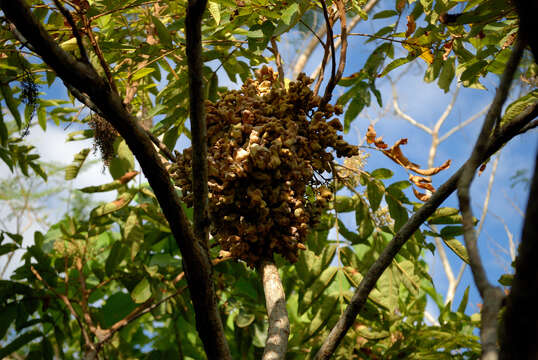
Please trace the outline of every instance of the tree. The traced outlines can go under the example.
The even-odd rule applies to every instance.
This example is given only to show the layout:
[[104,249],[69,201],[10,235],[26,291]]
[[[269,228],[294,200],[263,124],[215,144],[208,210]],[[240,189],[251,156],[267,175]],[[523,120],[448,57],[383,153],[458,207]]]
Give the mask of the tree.
[[[529,307],[538,288],[532,269],[536,181],[534,176],[512,290],[502,324],[497,321],[506,295],[488,280],[477,247],[469,188],[475,173],[511,139],[536,127],[537,91],[532,89],[501,112],[516,74],[535,86],[536,67],[525,47],[535,51],[528,19],[506,0],[398,2],[375,13],[372,19],[397,18],[396,23],[367,34],[351,32],[356,23],[367,19],[376,2],[338,1],[173,1],[1,0],[0,59],[2,104],[10,112],[0,111],[0,155],[9,168],[48,179],[32,147],[23,141],[35,118],[44,130],[49,121],[81,124],[68,138],[72,140],[92,137],[114,181],[80,189],[82,193],[117,192],[116,200],[95,207],[89,215],[68,213],[44,234],[38,231],[10,279],[0,281],[0,336],[8,344],[0,349],[1,356],[112,358],[300,358],[476,358],[495,359],[499,351],[507,358],[528,358],[536,355],[535,348],[519,346],[510,329],[522,319],[537,319],[520,312]],[[366,134],[367,146],[349,145],[341,135],[370,103],[372,94],[382,108],[382,98],[377,82],[404,64],[423,61],[428,64],[424,79],[448,92],[455,78],[461,86],[482,88],[481,77],[500,75],[498,86],[472,153],[464,165],[436,190],[430,177],[449,168],[450,160],[434,168],[433,156],[424,170],[401,152],[408,139],[401,139],[388,147],[371,124]],[[439,252],[443,242],[470,266],[483,303],[481,314],[467,315],[468,288],[456,311],[436,292],[423,252],[436,249],[426,238],[436,238]],[[292,70],[299,74],[317,42],[324,54],[313,80],[302,74],[290,81],[277,44],[286,36],[312,39]],[[359,71],[345,72],[350,36],[363,36],[379,42]],[[365,171],[363,147],[381,152],[409,174],[409,180],[385,184],[395,173],[385,168]],[[22,246],[22,235],[3,230],[0,254],[9,254]],[[65,171],[65,180],[76,178],[90,151],[83,149]],[[42,100],[39,89],[61,84],[68,90],[64,99]],[[438,325],[424,321],[428,294],[441,309]],[[233,83],[240,77],[241,91],[223,87],[221,67]],[[460,209],[440,207],[450,194],[457,191]],[[173,150],[184,133],[192,142],[182,153]],[[135,184],[135,158],[148,184]],[[349,229],[346,213],[355,213],[356,232]],[[399,34],[398,23],[406,16],[407,30]],[[406,56],[391,60],[400,44]],[[403,190],[410,187],[418,201],[410,200]],[[430,132],[438,142],[439,126]],[[273,61],[277,71],[261,65]],[[472,332],[480,326],[480,341]],[[336,99],[337,86],[345,92]],[[456,238],[463,234],[465,247]]]

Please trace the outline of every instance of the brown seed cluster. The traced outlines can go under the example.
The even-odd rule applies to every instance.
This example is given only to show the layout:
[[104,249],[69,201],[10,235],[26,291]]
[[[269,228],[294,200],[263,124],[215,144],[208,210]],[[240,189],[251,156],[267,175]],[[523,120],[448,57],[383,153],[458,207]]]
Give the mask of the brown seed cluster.
[[[303,74],[286,89],[281,88],[272,69],[264,67],[256,72],[256,79],[248,79],[239,90],[228,91],[217,103],[206,102],[208,138],[209,194],[209,207],[212,230],[222,249],[230,252],[233,257],[244,260],[251,266],[255,266],[263,258],[279,253],[291,262],[296,262],[299,249],[303,249],[308,229],[319,221],[322,209],[326,207],[333,194],[329,187],[322,181],[318,180],[324,172],[331,172],[333,157],[328,148],[334,149],[338,157],[358,155],[358,147],[347,144],[337,132],[343,130],[338,118],[330,119],[335,114],[341,114],[340,106],[320,105],[321,97],[313,95],[309,86],[313,81]],[[183,201],[192,206],[192,148],[188,148],[182,154],[178,154],[178,161],[170,170],[175,183],[183,192]]]
[[102,159],[107,167],[110,163],[110,162],[114,156],[114,142],[119,135],[115,129],[110,123],[100,116],[96,114],[93,114],[87,124],[94,130],[94,150],[99,149]]

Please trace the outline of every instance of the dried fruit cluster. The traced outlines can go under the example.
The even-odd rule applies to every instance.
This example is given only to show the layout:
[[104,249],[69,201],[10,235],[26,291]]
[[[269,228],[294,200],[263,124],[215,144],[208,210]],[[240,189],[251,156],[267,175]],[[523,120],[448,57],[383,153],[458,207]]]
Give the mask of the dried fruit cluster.
[[[264,67],[256,72],[256,79],[248,79],[240,90],[229,91],[216,103],[206,102],[208,137],[209,193],[209,204],[212,232],[224,250],[254,266],[263,258],[272,256],[275,251],[292,262],[297,261],[298,249],[302,249],[309,228],[317,222],[323,208],[327,206],[333,194],[326,184],[316,180],[315,174],[330,173],[333,156],[327,148],[335,149],[337,157],[358,155],[358,147],[347,144],[337,132],[343,128],[338,119],[331,119],[332,115],[341,113],[341,107],[329,105],[320,105],[321,97],[313,95],[308,86],[313,81],[303,74],[286,89],[281,88],[272,69]],[[191,170],[192,148],[187,148],[182,155],[178,153],[178,161],[170,170],[176,185],[182,188],[184,202],[192,204],[192,179]]]

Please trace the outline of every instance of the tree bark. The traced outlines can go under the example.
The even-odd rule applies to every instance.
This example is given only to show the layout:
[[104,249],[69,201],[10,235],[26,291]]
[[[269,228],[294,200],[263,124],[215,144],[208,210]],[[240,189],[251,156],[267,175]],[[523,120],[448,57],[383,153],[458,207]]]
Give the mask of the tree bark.
[[259,273],[261,274],[266,302],[266,308],[268,315],[269,324],[267,338],[262,360],[281,360],[285,359],[290,331],[289,319],[287,313],[285,295],[282,283],[276,266],[272,260],[263,260],[259,267]]

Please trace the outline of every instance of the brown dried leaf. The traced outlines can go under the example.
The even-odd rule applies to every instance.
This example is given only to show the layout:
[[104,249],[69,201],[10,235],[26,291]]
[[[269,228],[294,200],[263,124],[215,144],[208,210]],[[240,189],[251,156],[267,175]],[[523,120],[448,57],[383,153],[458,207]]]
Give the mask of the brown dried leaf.
[[478,172],[478,176],[480,176],[486,168],[487,162],[483,163],[480,167]]
[[407,0],[398,0],[397,3],[397,7],[396,5],[397,11],[401,13],[402,12],[404,8],[407,3]]
[[441,166],[428,169],[421,169],[417,166],[418,167],[408,167],[410,170],[422,175],[427,176],[431,176],[436,174],[443,170],[448,168],[451,164],[451,160],[447,160],[446,162],[441,165]]
[[406,38],[408,38],[413,34],[416,29],[416,25],[414,17],[412,15],[408,15],[410,16],[407,16],[407,30],[405,34]]
[[414,194],[417,198],[418,199],[425,202],[426,201],[428,201],[431,197],[431,195],[426,194],[418,192],[414,187],[412,189]]
[[509,35],[504,44],[503,44],[501,49],[503,50],[508,47],[512,45],[514,42],[517,36],[517,32],[515,32],[510,35]]
[[126,173],[118,179],[121,184],[125,184],[129,182],[131,180],[137,175],[140,173],[137,171],[131,171]]
[[367,143],[372,144],[370,143],[375,143],[376,139],[376,133],[373,127],[373,125],[369,125],[366,136]]
[[453,46],[454,39],[449,40],[451,41],[446,42],[443,46],[443,50],[444,50],[443,55],[443,59],[445,62],[448,58],[448,57],[452,50]]
[[400,148],[400,145],[404,145],[408,143],[406,138],[402,138],[395,143],[389,150],[383,150],[383,153],[397,163],[401,165],[406,168],[419,168],[419,165],[413,163],[408,159],[404,156]]
[[421,188],[426,189],[433,192],[435,191],[435,189],[431,184],[431,178],[428,177],[418,176],[410,174],[409,176],[409,180],[415,184],[417,186]]

